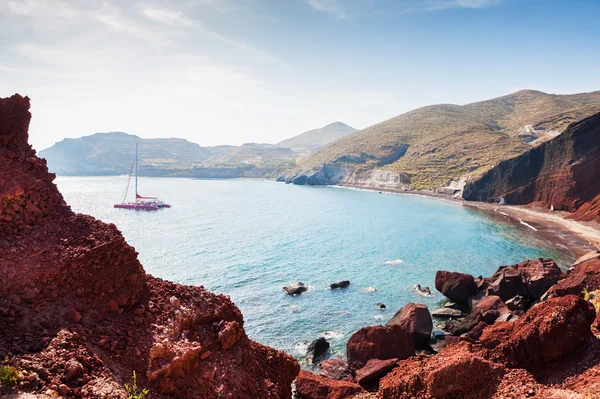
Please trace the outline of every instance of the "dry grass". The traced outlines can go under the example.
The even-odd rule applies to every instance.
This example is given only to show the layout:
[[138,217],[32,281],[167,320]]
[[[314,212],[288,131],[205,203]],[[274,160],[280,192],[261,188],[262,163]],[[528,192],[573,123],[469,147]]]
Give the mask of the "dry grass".
[[315,169],[326,163],[347,162],[339,159],[351,157],[362,158],[361,169],[372,169],[378,164],[380,159],[391,154],[401,144],[408,144],[406,155],[384,167],[410,175],[412,188],[428,188],[444,184],[465,174],[478,176],[502,160],[513,157],[532,147],[517,137],[518,129],[526,125],[533,125],[535,129],[557,130],[562,131],[568,124],[600,111],[600,92],[571,95],[552,95],[530,90],[524,90],[507,96],[462,106],[446,104],[425,107],[414,110],[342,138],[326,146],[318,152],[298,161],[299,168],[306,171]]

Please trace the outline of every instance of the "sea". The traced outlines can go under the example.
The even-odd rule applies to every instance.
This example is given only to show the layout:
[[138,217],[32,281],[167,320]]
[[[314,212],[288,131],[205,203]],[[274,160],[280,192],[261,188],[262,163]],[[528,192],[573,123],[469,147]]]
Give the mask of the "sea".
[[[116,224],[127,240],[139,253],[140,260],[149,274],[183,284],[203,286],[212,292],[229,295],[244,315],[245,330],[250,338],[303,359],[309,342],[322,336],[330,342],[332,355],[345,355],[345,343],[355,331],[365,326],[384,324],[407,302],[425,303],[431,310],[446,302],[435,289],[434,282],[436,270],[447,270],[489,276],[500,266],[540,257],[552,257],[562,266],[572,260],[572,255],[544,240],[529,228],[500,221],[492,216],[451,201],[414,195],[392,194],[335,187],[296,186],[264,180],[210,180],[175,178],[142,178],[139,183],[139,194],[158,196],[173,208],[150,212],[112,208],[113,204],[122,202],[128,176],[104,177],[58,177],[55,181],[64,197],[74,211],[91,215],[103,221]],[[285,295],[281,287],[298,281],[308,285],[308,291],[298,296]],[[339,280],[349,280],[351,284],[345,289],[330,290],[328,285]],[[432,296],[424,296],[414,290],[416,284],[431,288]],[[384,311],[377,308],[378,302],[386,305]]]

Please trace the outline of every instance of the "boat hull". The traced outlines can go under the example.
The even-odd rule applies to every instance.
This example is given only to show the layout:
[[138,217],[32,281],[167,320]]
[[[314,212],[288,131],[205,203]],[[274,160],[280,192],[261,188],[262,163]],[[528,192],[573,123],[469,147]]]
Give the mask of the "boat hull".
[[155,211],[159,210],[159,207],[154,205],[133,204],[115,204],[113,208],[126,209],[140,210],[147,211]]

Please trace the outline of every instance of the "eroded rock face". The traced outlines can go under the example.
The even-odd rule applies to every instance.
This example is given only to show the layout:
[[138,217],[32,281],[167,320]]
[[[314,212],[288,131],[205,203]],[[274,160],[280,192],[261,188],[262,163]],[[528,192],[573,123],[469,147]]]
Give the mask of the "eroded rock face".
[[503,197],[508,204],[525,204],[536,202],[555,209],[575,212],[572,216],[578,220],[593,220],[600,221],[600,114],[596,114],[569,126],[564,132],[555,138],[512,159],[501,162],[477,180],[467,184],[464,189],[463,198],[468,200],[487,201],[497,201]]
[[154,278],[146,274],[133,248],[127,244],[116,226],[71,211],[52,182],[54,176],[48,173],[45,161],[36,157],[35,152],[27,143],[29,119],[29,99],[16,95],[7,99],[0,99],[0,282],[0,357],[9,356],[13,365],[27,374],[34,373],[45,377],[34,378],[22,387],[24,391],[43,392],[54,386],[65,394],[73,393],[85,397],[127,397],[122,384],[130,381],[132,372],[137,371],[138,385],[150,388],[154,395],[184,398],[218,398],[225,393],[237,398],[285,398],[291,396],[291,384],[299,369],[297,362],[283,353],[248,340],[243,328],[243,319],[239,310],[227,297],[210,293],[202,287],[188,287]]

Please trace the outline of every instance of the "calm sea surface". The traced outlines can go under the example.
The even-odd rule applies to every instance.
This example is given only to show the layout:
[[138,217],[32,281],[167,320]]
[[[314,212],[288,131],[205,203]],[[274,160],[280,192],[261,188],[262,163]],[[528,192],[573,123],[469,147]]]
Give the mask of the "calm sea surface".
[[[244,314],[246,332],[251,338],[297,356],[303,355],[307,342],[322,335],[328,339],[334,352],[343,354],[346,341],[353,332],[364,326],[384,323],[401,307],[409,301],[424,303],[431,308],[444,298],[438,293],[425,298],[411,289],[416,283],[433,288],[436,270],[444,269],[488,276],[499,266],[542,256],[555,258],[559,264],[570,258],[540,239],[530,230],[499,222],[486,215],[446,201],[415,196],[385,194],[336,188],[295,186],[260,180],[210,180],[146,178],[140,181],[140,194],[156,195],[174,207],[156,212],[139,212],[113,208],[113,204],[122,200],[127,177],[59,177],[55,182],[73,210],[116,224],[131,245],[135,247],[146,270],[155,276],[190,285],[203,285],[212,292],[228,294]],[[309,291],[297,297],[285,296],[281,286],[299,280],[309,286]],[[330,291],[327,285],[343,278],[352,282],[347,289]],[[375,308],[378,301],[388,306],[384,312]]]

